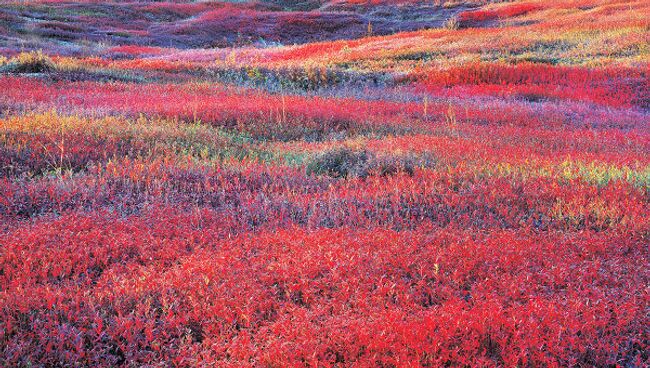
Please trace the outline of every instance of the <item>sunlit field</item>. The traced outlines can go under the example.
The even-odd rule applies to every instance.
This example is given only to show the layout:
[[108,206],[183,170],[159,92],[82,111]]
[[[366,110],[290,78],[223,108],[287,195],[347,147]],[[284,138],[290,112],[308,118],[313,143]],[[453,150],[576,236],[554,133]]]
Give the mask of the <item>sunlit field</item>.
[[646,1],[419,1],[415,0],[249,1],[0,1],[0,367],[647,367],[650,363],[650,4]]

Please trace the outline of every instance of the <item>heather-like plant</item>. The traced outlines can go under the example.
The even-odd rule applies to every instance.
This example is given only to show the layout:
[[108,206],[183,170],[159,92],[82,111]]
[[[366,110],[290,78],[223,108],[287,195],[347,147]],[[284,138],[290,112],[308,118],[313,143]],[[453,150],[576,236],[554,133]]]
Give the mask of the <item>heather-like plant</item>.
[[647,63],[648,1],[526,1],[500,3],[402,0],[183,2],[113,2],[48,0],[0,5],[0,161],[0,366],[15,367],[475,367],[648,367],[650,190],[649,96]]

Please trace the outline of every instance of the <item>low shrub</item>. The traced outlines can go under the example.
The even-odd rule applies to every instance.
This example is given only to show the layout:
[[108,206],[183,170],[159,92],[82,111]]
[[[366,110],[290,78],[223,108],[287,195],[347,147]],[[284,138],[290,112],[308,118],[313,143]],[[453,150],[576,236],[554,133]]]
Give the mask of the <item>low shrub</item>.
[[378,175],[383,176],[393,175],[401,172],[413,176],[416,165],[416,161],[414,157],[410,156],[394,156],[382,156],[378,157],[373,160],[373,167]]
[[0,68],[0,71],[12,73],[48,73],[54,71],[56,67],[55,63],[46,55],[39,51],[34,52],[23,52],[12,58],[4,67]]
[[335,148],[316,155],[307,163],[307,174],[328,175],[337,178],[346,178],[353,177],[364,178],[372,175],[383,176],[387,176],[399,173],[405,173],[409,175],[413,175],[417,163],[414,157],[410,156],[404,156],[388,155],[378,156],[366,150],[353,150],[344,146],[343,148]]
[[334,177],[346,178],[351,176],[356,177],[364,177],[368,176],[368,163],[371,157],[370,153],[366,151],[354,151],[348,148],[337,148],[317,155],[311,159],[307,166],[307,174],[328,175]]

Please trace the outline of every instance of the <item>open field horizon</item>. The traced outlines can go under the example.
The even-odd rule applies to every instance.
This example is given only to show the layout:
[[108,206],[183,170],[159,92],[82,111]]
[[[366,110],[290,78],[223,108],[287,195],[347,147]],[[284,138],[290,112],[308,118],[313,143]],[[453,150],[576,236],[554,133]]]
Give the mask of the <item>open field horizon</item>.
[[317,1],[0,1],[0,367],[645,367],[649,366],[650,286],[650,3],[643,1],[593,0],[495,2],[491,1],[347,0]]

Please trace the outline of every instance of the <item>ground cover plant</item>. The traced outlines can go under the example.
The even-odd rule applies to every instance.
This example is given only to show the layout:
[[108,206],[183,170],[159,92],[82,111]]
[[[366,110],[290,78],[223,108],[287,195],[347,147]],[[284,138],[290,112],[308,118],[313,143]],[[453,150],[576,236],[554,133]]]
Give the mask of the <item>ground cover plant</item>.
[[650,124],[650,6],[645,0],[493,1],[347,0],[315,1],[0,1],[0,367],[643,367],[650,365]]

